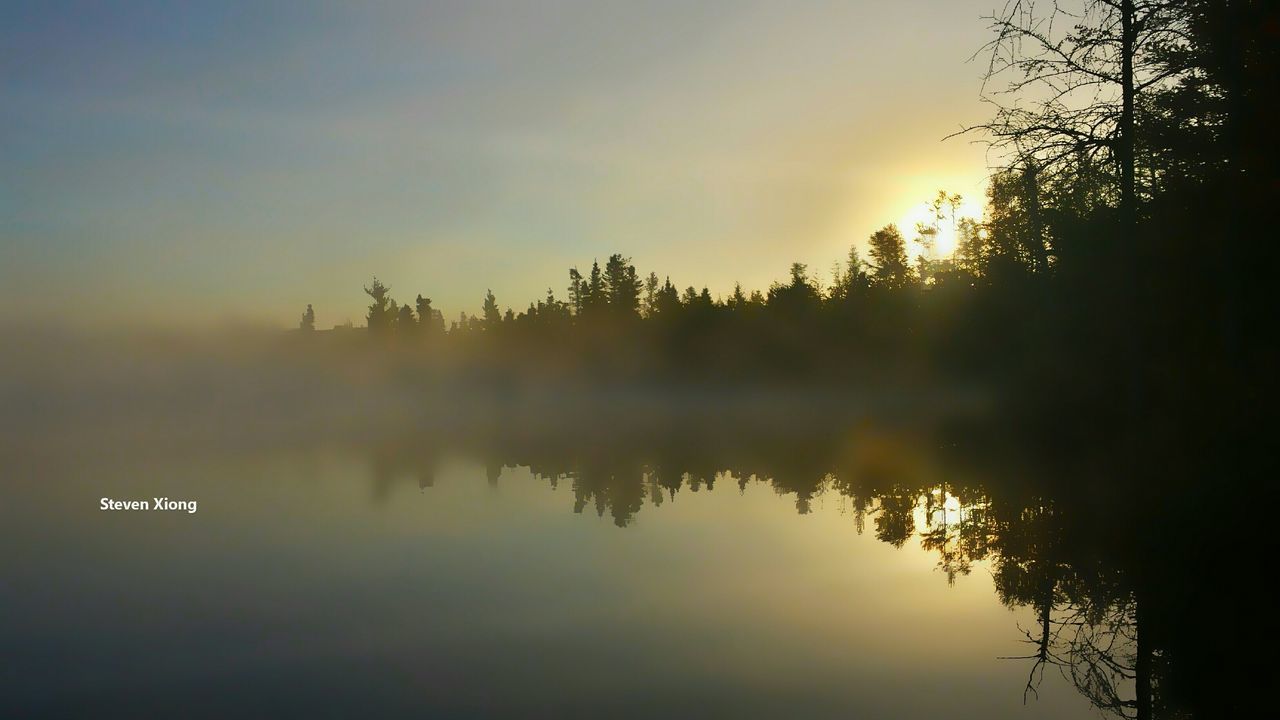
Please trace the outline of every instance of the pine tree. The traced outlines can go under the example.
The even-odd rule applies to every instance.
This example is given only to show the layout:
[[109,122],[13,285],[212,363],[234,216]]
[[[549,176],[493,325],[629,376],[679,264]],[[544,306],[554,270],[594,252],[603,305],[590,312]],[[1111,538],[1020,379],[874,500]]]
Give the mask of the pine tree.
[[873,285],[892,289],[903,289],[912,283],[912,272],[906,251],[905,241],[895,224],[890,224],[872,234],[869,239]]
[[605,290],[602,273],[597,260],[593,262],[592,269],[586,287],[583,306],[585,312],[591,312],[599,309],[606,305],[608,300]]
[[655,315],[657,311],[658,294],[660,287],[660,282],[656,272],[651,272],[645,280],[644,313],[645,317],[651,317]]
[[315,330],[315,314],[312,305],[308,304],[306,309],[301,318],[299,328],[305,332],[311,332]]
[[618,317],[636,317],[639,313],[641,285],[635,269],[630,260],[619,254],[612,254],[606,264],[603,280],[603,289],[610,310]]
[[385,285],[374,276],[371,286],[364,288],[364,292],[370,296],[372,300],[366,317],[368,330],[372,332],[381,333],[389,331],[393,325],[396,306],[389,294],[391,288]]
[[569,301],[571,307],[574,315],[581,315],[584,309],[586,292],[583,277],[576,267],[570,269]]
[[482,307],[483,313],[483,326],[488,330],[495,330],[501,323],[502,317],[494,295],[492,290],[487,290],[486,296]]
[[399,310],[396,320],[396,331],[403,334],[413,334],[417,329],[417,325],[413,309],[408,304],[404,304]]

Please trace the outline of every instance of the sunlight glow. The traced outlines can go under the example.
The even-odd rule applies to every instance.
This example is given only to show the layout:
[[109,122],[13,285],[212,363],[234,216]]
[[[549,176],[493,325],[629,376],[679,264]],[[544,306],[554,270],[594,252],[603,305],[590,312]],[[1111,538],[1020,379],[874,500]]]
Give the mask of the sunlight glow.
[[[960,238],[958,229],[960,221],[965,217],[978,219],[982,217],[983,208],[978,200],[965,196],[958,206],[953,219],[949,206],[944,208],[944,216],[939,222],[935,217],[933,208],[928,200],[915,203],[908,212],[902,215],[898,221],[898,226],[907,242],[908,255],[914,260],[919,254],[934,260],[952,257],[958,248]],[[927,238],[920,233],[920,226],[930,227],[937,224],[937,232],[933,235],[931,250],[924,241]]]

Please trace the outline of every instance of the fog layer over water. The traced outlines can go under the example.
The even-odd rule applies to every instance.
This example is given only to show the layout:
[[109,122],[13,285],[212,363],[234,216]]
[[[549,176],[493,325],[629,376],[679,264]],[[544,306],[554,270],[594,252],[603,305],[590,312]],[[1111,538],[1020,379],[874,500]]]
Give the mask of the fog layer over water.
[[[122,343],[43,337],[5,354],[4,523],[19,550],[9,556],[0,639],[24,660],[5,672],[5,705],[22,715],[269,714],[274,716],[443,714],[450,715],[926,717],[963,708],[967,717],[1080,717],[1099,698],[1131,694],[1132,679],[1117,671],[1093,687],[1073,675],[1081,644],[1131,655],[1132,604],[1116,570],[1077,571],[1073,558],[1101,558],[1088,544],[1067,545],[1068,508],[1020,477],[1032,469],[1016,447],[976,432],[989,408],[980,392],[920,383],[834,392],[790,382],[752,387],[547,384],[479,391],[460,374],[425,383],[382,355],[300,355],[271,342],[151,337]],[[102,510],[103,500],[196,503],[199,511]],[[1082,607],[1100,622],[1097,638],[1071,624]]]

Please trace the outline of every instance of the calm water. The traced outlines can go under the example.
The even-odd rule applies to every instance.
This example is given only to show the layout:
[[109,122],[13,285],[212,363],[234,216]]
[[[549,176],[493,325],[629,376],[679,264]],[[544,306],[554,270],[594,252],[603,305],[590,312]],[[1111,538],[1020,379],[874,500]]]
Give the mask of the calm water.
[[[946,468],[891,434],[862,430],[843,476],[824,471],[832,452],[794,438],[741,444],[742,471],[726,452],[697,453],[698,441],[654,450],[586,441],[575,454],[536,439],[507,445],[414,442],[239,447],[220,450],[128,445],[83,450],[55,444],[5,457],[7,495],[0,508],[8,537],[0,635],[7,657],[2,694],[12,716],[266,716],[875,717],[1075,718],[1098,714],[1057,667],[1050,667],[1023,704],[1032,659],[998,659],[1033,654],[1040,614],[999,587],[1027,563],[1007,558],[1009,527],[992,519],[997,500],[971,483],[948,484]],[[198,512],[102,512],[99,498],[150,500],[156,496],[198,501]]]

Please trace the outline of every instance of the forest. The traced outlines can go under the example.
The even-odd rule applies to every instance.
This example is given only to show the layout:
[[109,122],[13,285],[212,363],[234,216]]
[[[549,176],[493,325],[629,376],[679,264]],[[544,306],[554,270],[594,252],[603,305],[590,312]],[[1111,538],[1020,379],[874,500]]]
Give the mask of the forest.
[[[931,203],[933,221],[905,231],[927,252],[912,259],[903,230],[888,224],[827,273],[794,263],[787,279],[766,289],[737,288],[725,298],[693,285],[681,289],[664,274],[641,271],[620,253],[575,269],[523,309],[504,308],[490,289],[475,313],[448,320],[422,294],[403,304],[376,277],[368,286],[367,343],[422,359],[449,356],[453,371],[476,379],[549,382],[560,376],[621,384],[640,380],[867,385],[940,381],[994,386],[1010,404],[1031,404],[1041,416],[1086,415],[1095,429],[1103,418],[1139,431],[1200,434],[1190,426],[1211,416],[1250,430],[1241,401],[1273,383],[1269,367],[1274,345],[1265,288],[1272,264],[1277,169],[1275,131],[1276,18],[1268,3],[1096,0],[1081,4],[1079,13],[1014,1],[990,18],[993,40],[975,56],[988,67],[982,94],[995,111],[988,123],[963,129],[954,140],[986,142],[1000,162],[990,178],[983,218],[956,217],[960,198],[941,191]],[[945,230],[958,238],[954,254],[929,253],[932,239]],[[318,327],[310,305],[299,324],[304,332]]]
[[[1246,550],[1264,542],[1260,523],[1233,520],[1226,498],[1259,498],[1268,474],[1268,429],[1275,404],[1276,329],[1271,298],[1280,180],[1276,78],[1280,76],[1280,17],[1274,3],[1227,0],[1090,0],[1069,11],[1065,5],[1010,2],[990,17],[992,41],[975,56],[987,68],[983,94],[993,111],[988,122],[959,130],[956,140],[985,142],[995,160],[982,219],[956,217],[959,198],[942,191],[932,202],[934,222],[904,230],[887,224],[828,273],[795,263],[784,281],[719,297],[696,285],[681,288],[660,272],[645,272],[620,253],[574,269],[523,309],[504,308],[490,289],[475,314],[448,320],[422,295],[401,304],[377,278],[363,289],[371,299],[363,331],[316,333],[316,313],[309,306],[294,340],[308,347],[374,348],[402,359],[405,376],[423,367],[473,391],[564,384],[668,390],[800,387],[821,393],[836,389],[978,387],[993,392],[1000,410],[987,435],[1023,440],[1038,457],[1036,478],[1024,480],[1000,530],[977,526],[976,537],[1025,544],[1000,570],[1004,593],[1040,609],[1043,630],[1031,633],[1033,674],[1046,663],[1072,668],[1078,686],[1104,710],[1126,717],[1233,717],[1258,691],[1235,665],[1264,612]],[[645,498],[662,499],[662,475],[648,466],[594,474],[574,464],[547,477],[575,477],[579,512],[592,500],[624,526]],[[1133,644],[1124,662],[1089,652],[1054,656],[1049,642],[1053,609],[1073,608],[1062,625],[1077,633],[1109,628]],[[869,493],[906,504],[946,492],[889,484]],[[943,230],[959,237],[955,253],[909,256],[908,239],[925,248]],[[904,512],[880,515],[878,533],[889,543],[900,540]],[[815,460],[804,473],[811,489],[840,476]],[[1068,542],[1104,555],[1044,558]],[[588,455],[595,441],[562,427]],[[983,556],[989,548],[981,542],[960,556]],[[1133,685],[1125,699],[1112,681]],[[686,481],[677,471],[670,492]]]

